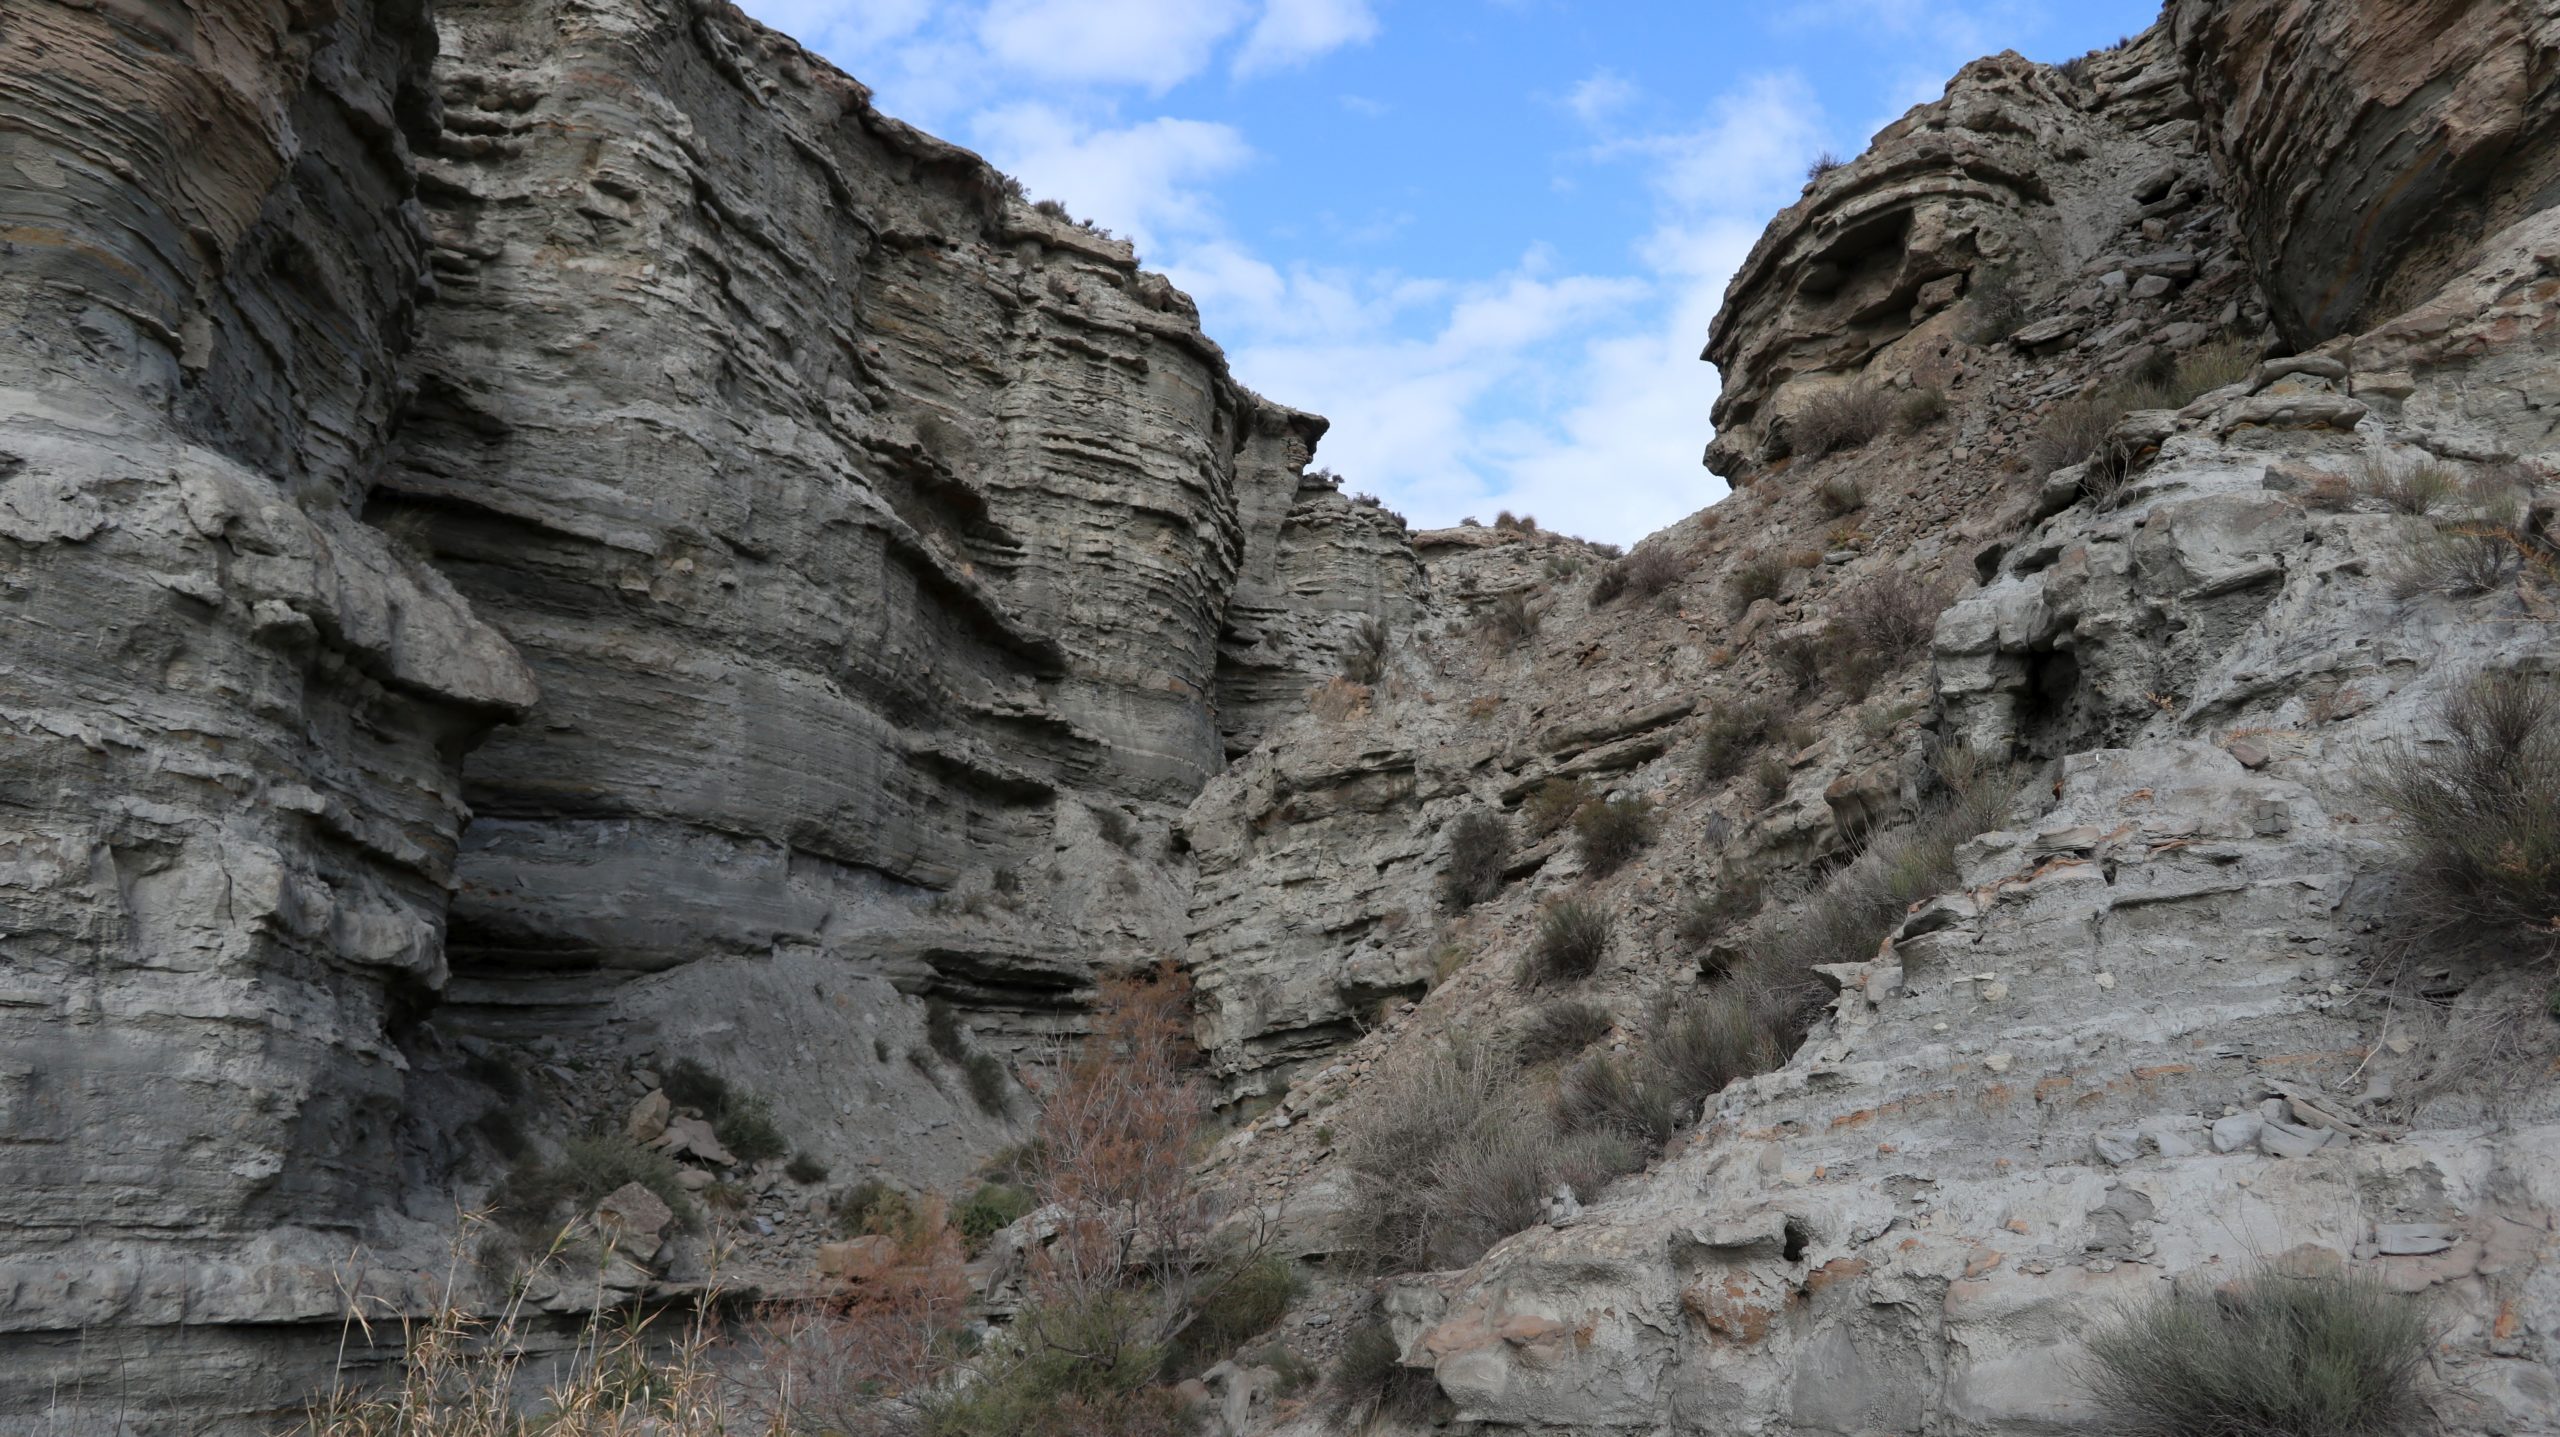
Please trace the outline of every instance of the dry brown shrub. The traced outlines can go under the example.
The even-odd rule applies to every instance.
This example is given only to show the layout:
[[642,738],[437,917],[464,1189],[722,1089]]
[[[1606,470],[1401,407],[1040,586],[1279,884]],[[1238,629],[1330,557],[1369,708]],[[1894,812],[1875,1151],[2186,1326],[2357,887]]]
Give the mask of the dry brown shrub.
[[1372,688],[1337,675],[1309,690],[1310,711],[1330,724],[1368,715],[1371,710]]
[[1884,391],[1863,383],[1854,383],[1835,388],[1811,400],[1793,416],[1788,427],[1795,455],[1808,459],[1863,446],[1884,432],[1892,418],[1893,403]]

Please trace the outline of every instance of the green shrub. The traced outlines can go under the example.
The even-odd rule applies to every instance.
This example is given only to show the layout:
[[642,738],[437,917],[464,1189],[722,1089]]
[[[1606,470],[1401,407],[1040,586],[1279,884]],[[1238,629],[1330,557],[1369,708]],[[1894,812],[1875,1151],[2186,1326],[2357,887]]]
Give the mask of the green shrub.
[[970,1097],[981,1112],[992,1117],[1006,1116],[1010,1111],[1011,1104],[1008,1075],[1003,1063],[991,1053],[973,1053],[963,1062],[963,1071]]
[[1550,905],[1542,916],[1535,940],[1524,963],[1523,980],[1534,985],[1577,981],[1595,972],[1608,950],[1612,924],[1607,910],[1591,900],[1568,898]]
[[2418,1306],[2369,1277],[2297,1277],[2264,1268],[2214,1291],[2192,1288],[2121,1317],[2089,1338],[2084,1381],[2119,1433],[2132,1437],[2240,1437],[2394,1437],[2426,1428],[2430,1412],[2420,1389],[2432,1336]]
[[2450,697],[2442,709],[2448,739],[2434,746],[2405,748],[2385,756],[2370,784],[2378,796],[2399,814],[2406,908],[2421,932],[2471,931],[2531,941],[2544,951],[2560,944],[2560,684],[2545,676],[2502,671],[2481,677]]
[[1500,891],[1511,853],[1509,828],[1498,816],[1473,810],[1460,816],[1450,824],[1450,856],[1439,885],[1443,905],[1452,912],[1462,911],[1478,903],[1490,900]]
[[1530,792],[1521,805],[1523,816],[1532,836],[1542,839],[1567,823],[1592,797],[1588,784],[1583,779],[1549,778]]
[[1272,1330],[1306,1286],[1294,1261],[1268,1253],[1221,1265],[1207,1275],[1194,1298],[1192,1315],[1176,1340],[1171,1371],[1179,1375],[1192,1375],[1235,1353],[1245,1343]]
[[812,1155],[804,1151],[794,1155],[786,1166],[785,1174],[792,1182],[806,1186],[820,1184],[827,1181],[830,1175],[828,1167]]
[[1790,790],[1791,772],[1788,763],[1772,753],[1761,757],[1752,769],[1752,791],[1758,807],[1765,808],[1774,804]]
[[1415,1422],[1427,1416],[1437,1404],[1439,1389],[1430,1372],[1404,1366],[1392,1332],[1383,1320],[1373,1320],[1354,1330],[1346,1340],[1327,1379],[1324,1395],[1328,1415],[1346,1431],[1359,1431],[1372,1421]]
[[1628,581],[1624,562],[1613,562],[1603,566],[1594,577],[1589,597],[1591,607],[1598,608],[1611,603],[1625,591]]
[[1515,1052],[1522,1065],[1533,1065],[1580,1053],[1613,1030],[1615,1019],[1608,1009],[1582,1000],[1564,999],[1542,1005],[1527,1017],[1515,1041]]
[[922,1402],[924,1437],[1099,1437],[1103,1434],[1170,1434],[1187,1430],[1188,1421],[1174,1392],[1159,1385],[1169,1351],[1153,1334],[1159,1319],[1146,1295],[1129,1292],[1109,1292],[1076,1300],[1061,1300],[1027,1307],[977,1361],[977,1380],[935,1393]]
[[1284,1342],[1272,1341],[1253,1349],[1247,1355],[1248,1363],[1269,1368],[1275,1373],[1277,1394],[1284,1399],[1294,1398],[1304,1393],[1316,1376],[1316,1368]]
[[691,1108],[714,1120],[726,1109],[730,1096],[729,1084],[694,1059],[682,1058],[670,1065],[663,1076],[661,1088],[673,1105],[679,1108]]
[[953,1211],[952,1220],[971,1256],[977,1255],[997,1232],[1030,1213],[1037,1202],[1029,1189],[1009,1183],[989,1182],[980,1184]]
[[1710,782],[1719,782],[1740,773],[1751,754],[1766,740],[1780,716],[1775,706],[1758,698],[1711,705],[1699,726],[1695,763],[1702,778]]
[[2010,271],[2004,267],[1981,266],[1970,274],[1966,299],[1967,312],[1958,334],[1967,343],[1979,345],[2004,340],[2023,325],[2026,317],[2025,302]]
[[766,1104],[760,1100],[751,1098],[732,1101],[715,1126],[715,1132],[721,1144],[743,1163],[751,1165],[782,1156],[790,1150],[790,1145],[773,1119]]
[[1578,848],[1587,874],[1602,878],[1618,870],[1648,846],[1654,837],[1655,826],[1650,803],[1641,797],[1629,796],[1584,805],[1574,817]]
[[691,1224],[695,1207],[679,1182],[674,1161],[619,1134],[595,1134],[570,1139],[557,1163],[521,1160],[503,1178],[493,1195],[492,1208],[500,1222],[524,1238],[537,1242],[547,1239],[561,1221],[564,1205],[572,1215],[584,1212],[619,1188],[636,1182],[658,1197],[677,1217]]
[[898,1235],[914,1222],[917,1212],[908,1196],[877,1179],[867,1179],[837,1196],[831,1204],[838,1232],[847,1237],[869,1235]]
[[1731,618],[1740,619],[1755,601],[1775,598],[1781,590],[1787,572],[1783,556],[1774,552],[1764,552],[1749,556],[1736,566],[1727,579],[1727,608]]

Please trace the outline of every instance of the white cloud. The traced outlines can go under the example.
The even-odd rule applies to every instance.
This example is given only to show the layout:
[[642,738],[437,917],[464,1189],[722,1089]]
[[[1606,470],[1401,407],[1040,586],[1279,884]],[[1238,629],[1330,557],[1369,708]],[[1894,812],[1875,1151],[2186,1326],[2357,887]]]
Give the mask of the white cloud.
[[1566,106],[1587,126],[1598,128],[1638,97],[1639,92],[1634,83],[1604,67],[1579,82],[1566,98]]
[[1766,211],[1792,201],[1799,192],[1805,166],[1820,148],[1824,137],[1819,102],[1800,75],[1756,76],[1714,102],[1708,122],[1695,129],[1614,142],[1602,150],[1603,156],[1639,155],[1656,163],[1649,182],[1678,213]]
[[1090,129],[1065,110],[1045,103],[1027,102],[981,112],[972,123],[972,135],[996,164],[1020,177],[1035,197],[1058,197],[1075,213],[1124,234],[1146,251],[1174,235],[1203,233],[1215,229],[1213,203],[1198,185],[1247,164],[1254,154],[1240,132],[1226,124],[1162,117],[1115,129]]
[[1242,0],[994,0],[978,20],[977,38],[992,58],[1014,71],[1048,80],[1078,84],[1126,85],[1161,94],[1205,68],[1217,44],[1241,25],[1249,14]]
[[1379,23],[1367,0],[1270,0],[1236,59],[1234,72],[1240,76],[1297,65],[1350,44],[1364,43],[1377,35]]

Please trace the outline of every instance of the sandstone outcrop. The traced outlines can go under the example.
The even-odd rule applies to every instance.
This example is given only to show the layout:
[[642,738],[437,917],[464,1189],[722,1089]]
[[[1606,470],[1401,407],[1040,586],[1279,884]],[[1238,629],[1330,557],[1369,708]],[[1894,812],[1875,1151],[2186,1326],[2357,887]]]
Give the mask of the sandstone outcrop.
[[2197,97],[2224,198],[2236,211],[2273,314],[2294,346],[2305,348],[2388,318],[2423,300],[2475,262],[2488,238],[2560,199],[2560,91],[2551,79],[2560,53],[2560,11],[2544,0],[2465,0],[2461,3],[2310,4],[2271,0],[2226,4],[2176,0],[2163,17]]

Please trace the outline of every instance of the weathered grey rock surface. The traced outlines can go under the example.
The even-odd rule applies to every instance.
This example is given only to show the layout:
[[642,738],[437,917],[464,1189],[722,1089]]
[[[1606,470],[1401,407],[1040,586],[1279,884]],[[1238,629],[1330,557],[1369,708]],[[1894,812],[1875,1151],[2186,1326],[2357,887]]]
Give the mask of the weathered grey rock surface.
[[[2548,541],[2560,455],[2560,256],[2546,3],[2187,4],[2123,47],[2060,68],[1984,59],[1779,215],[1737,276],[1707,351],[1724,372],[1709,463],[1741,488],[1641,546],[1676,562],[1659,593],[1597,594],[1595,547],[1523,525],[1420,533],[1306,468],[1325,423],[1240,389],[1185,298],[1114,240],[1033,207],[975,157],[876,113],[862,87],[716,0],[175,0],[148,7],[19,6],[0,20],[0,1428],[217,1432],[274,1426],[328,1374],[350,1285],[412,1312],[430,1299],[455,1222],[511,1160],[586,1130],[627,1132],[740,1195],[732,1282],[815,1273],[825,1191],[738,1157],[667,1079],[688,1058],[753,1094],[836,1178],[945,1188],[1021,1128],[1033,1068],[1101,967],[1185,958],[1236,1132],[1209,1164],[1277,1213],[1285,1251],[1320,1260],[1345,1246],[1335,1138],[1417,1049],[1513,1032],[1529,999],[1513,974],[1547,900],[1583,893],[1617,915],[1591,997],[1628,1042],[1653,998],[1720,960],[1690,901],[1759,884],[1783,924],[1810,880],[1918,810],[1939,744],[2017,756],[2036,777],[1884,944],[1823,965],[1840,994],[1784,1067],[1731,1085],[1649,1171],[1576,1195],[1463,1271],[1320,1283],[1291,1339],[1318,1357],[1373,1297],[1451,1417],[1478,1430],[2030,1434],[2084,1429],[2076,1343],[2113,1300],[2262,1256],[2369,1265],[2431,1305],[2443,1423],[2462,1435],[2560,1426],[2560,1289],[2547,1269],[2560,1185],[2548,1034],[2500,1029],[2517,1083],[2450,1082],[2485,1016],[2539,1005],[2538,980],[2395,942],[2389,821],[2356,778],[2484,666],[2560,673],[2547,576],[2455,600],[2394,585],[2420,521],[2338,496],[2358,464],[2445,463]],[[2114,424],[2111,466],[2038,464],[2036,435],[2057,408],[2235,337],[2233,381]],[[1932,639],[1849,694],[1806,679],[1833,615],[1888,581],[1946,601]],[[1653,846],[1607,875],[1522,812],[1556,778],[1654,804]],[[613,1299],[690,1291],[700,1246],[635,1189],[606,1199]],[[1502,892],[1458,915],[1441,902],[1453,820],[1474,812],[1513,825]],[[1874,442],[1813,455],[1805,419],[1852,385],[1925,404]],[[1217,1382],[1231,1425],[1325,1430],[1321,1411],[1232,1366]],[[1747,773],[1703,769],[1699,743],[1743,700],[1782,714]],[[927,1003],[1001,1082],[975,1101]],[[596,1297],[554,1282],[533,1301],[566,1317]],[[1349,680],[1375,624],[1384,663]]]
[[[1113,240],[1035,210],[979,159],[875,113],[862,88],[720,3],[393,3],[14,7],[0,23],[0,560],[8,594],[0,935],[0,1423],[43,1411],[63,1430],[141,1409],[176,1430],[281,1420],[326,1373],[349,1279],[414,1309],[463,1203],[505,1170],[496,1138],[618,1127],[652,1071],[689,1056],[767,1100],[784,1131],[841,1174],[945,1186],[1010,1132],[923,1043],[924,1000],[948,1001],[978,1052],[1008,1064],[1071,1032],[1094,969],[1179,954],[1188,875],[1167,821],[1371,616],[1409,607],[1415,572],[1397,520],[1302,474],[1323,424],[1241,390],[1185,299]],[[765,1176],[757,1225],[808,1221]]]

